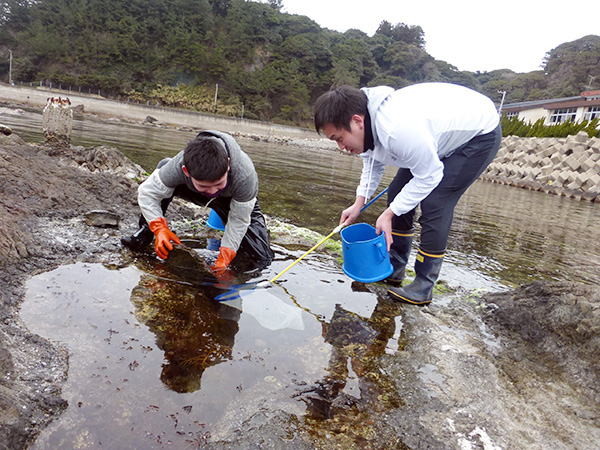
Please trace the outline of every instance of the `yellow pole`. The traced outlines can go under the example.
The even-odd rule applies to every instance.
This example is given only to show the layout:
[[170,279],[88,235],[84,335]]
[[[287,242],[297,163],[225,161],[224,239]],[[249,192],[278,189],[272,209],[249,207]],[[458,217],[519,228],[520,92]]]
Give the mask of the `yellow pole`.
[[324,242],[336,233],[340,232],[342,225],[337,226],[332,232],[321,240],[310,249],[307,251],[300,257],[289,265],[283,270],[269,281],[271,283],[275,281],[305,257],[312,252],[317,248]]
[[[312,252],[333,235],[339,232],[344,226],[344,224],[340,224],[328,235],[321,240],[310,249],[303,254],[303,255],[293,262],[282,271],[270,280],[261,282],[255,287],[264,287],[280,278],[280,277],[305,257]],[[389,186],[388,186],[372,199],[361,208],[360,213],[366,209],[380,197],[389,190]]]

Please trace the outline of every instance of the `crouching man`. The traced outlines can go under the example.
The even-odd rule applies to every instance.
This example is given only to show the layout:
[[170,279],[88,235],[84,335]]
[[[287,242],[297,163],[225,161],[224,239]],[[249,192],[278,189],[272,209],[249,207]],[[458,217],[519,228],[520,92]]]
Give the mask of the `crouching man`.
[[214,131],[203,131],[190,141],[184,149],[172,158],[166,158],[159,162],[155,171],[138,187],[138,202],[142,214],[139,221],[140,229],[132,235],[120,239],[123,245],[133,250],[142,250],[154,240],[155,253],[162,259],[166,259],[175,244],[179,244],[180,240],[169,228],[165,215],[170,201],[177,196],[202,206],[208,206],[214,210],[226,225],[217,259],[211,268],[218,278],[240,254],[246,254],[258,269],[269,265],[273,258],[266,223],[257,201],[258,187],[258,177],[252,161],[231,136],[225,133]]

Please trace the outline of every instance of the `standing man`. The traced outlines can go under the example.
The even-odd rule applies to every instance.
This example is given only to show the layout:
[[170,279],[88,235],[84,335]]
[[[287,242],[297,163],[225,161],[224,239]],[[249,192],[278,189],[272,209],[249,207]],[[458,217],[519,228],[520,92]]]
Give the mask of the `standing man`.
[[421,227],[420,243],[415,263],[416,279],[406,287],[393,287],[387,290],[392,299],[418,305],[431,303],[433,287],[439,275],[456,204],[467,189],[487,167],[496,155],[501,141],[501,131],[498,114],[492,100],[468,88],[446,83],[421,83],[397,90],[383,86],[359,89],[348,86],[340,86],[321,95],[314,105],[314,120],[316,131],[337,142],[340,149],[360,155],[363,159],[363,169],[354,204],[342,212],[340,222],[347,225],[354,222],[366,200],[374,193],[381,180],[386,164],[399,168],[389,188],[387,208],[376,221],[376,231],[385,233],[394,271],[388,280],[392,285],[401,286],[411,248],[415,208],[420,204],[421,214],[419,220]]
[[175,244],[179,244],[180,240],[170,229],[164,214],[175,195],[202,206],[210,206],[220,217],[226,225],[217,259],[211,268],[217,277],[221,276],[239,253],[244,252],[253,259],[256,267],[263,268],[270,264],[273,257],[265,219],[257,203],[258,177],[251,159],[230,135],[216,131],[202,131],[184,149],[172,158],[166,158],[159,162],[156,170],[138,187],[138,201],[142,214],[139,221],[140,229],[133,235],[121,238],[122,245],[134,250],[141,250],[154,240],[155,253],[162,259],[166,259]]

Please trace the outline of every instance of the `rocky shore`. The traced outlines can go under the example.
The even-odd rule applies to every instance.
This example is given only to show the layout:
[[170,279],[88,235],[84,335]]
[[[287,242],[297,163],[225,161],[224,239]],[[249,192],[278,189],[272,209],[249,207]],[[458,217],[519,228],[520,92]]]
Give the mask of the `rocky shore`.
[[[115,150],[101,149],[68,149],[29,145],[17,136],[0,134],[0,176],[3,180],[0,198],[0,325],[0,448],[13,450],[27,447],[39,430],[60,414],[67,404],[61,397],[61,385],[66,379],[68,364],[68,350],[27,332],[17,314],[24,294],[24,283],[30,277],[74,260],[111,261],[118,255],[119,247],[115,232],[107,229],[86,226],[83,217],[86,212],[117,203],[124,214],[134,214],[133,196],[137,184],[130,177],[111,174],[117,168],[102,165],[109,160],[118,164],[119,156],[106,157]],[[129,162],[127,166],[135,173],[135,167]]]
[[[238,427],[233,427],[202,447],[218,449],[273,448],[453,448],[457,449],[546,448],[592,448],[600,439],[600,365],[597,356],[600,352],[600,288],[593,286],[564,282],[536,283],[505,292],[483,295],[460,291],[439,296],[430,308],[418,308],[392,303],[380,287],[369,285],[361,287],[379,298],[372,318],[351,318],[348,328],[353,330],[349,345],[336,350],[359,366],[374,367],[359,383],[381,401],[357,399],[310,380],[299,399],[313,406],[303,418],[276,409],[254,412]],[[18,315],[28,278],[73,262],[104,263],[116,268],[131,264],[131,255],[120,247],[119,239],[124,230],[133,229],[138,211],[134,194],[144,172],[115,149],[101,146],[92,148],[28,144],[6,127],[0,127],[0,234],[0,426],[0,450],[30,447],[38,434],[68,406],[61,392],[68,375],[69,349],[28,332]],[[562,139],[505,138],[497,158],[483,177],[488,180],[598,202],[599,140],[580,135]],[[335,149],[335,144],[314,136],[237,129],[236,136],[282,144]],[[394,317],[401,317],[397,352],[376,351],[393,334]],[[108,209],[114,214],[110,228],[94,222],[94,211]],[[186,217],[196,213],[177,201],[170,210],[174,216]],[[159,120],[146,120],[147,126],[181,126]],[[306,245],[288,240],[279,245]],[[377,339],[365,342],[361,336],[373,336]],[[120,115],[120,120],[139,120]],[[239,410],[253,410],[246,405]]]
[[[356,366],[376,367],[377,377],[360,379],[365,389],[392,388],[395,395],[374,395],[382,401],[354,399],[341,392],[337,396],[309,379],[304,400],[317,404],[324,415],[293,417],[279,409],[255,411],[239,426],[224,433],[219,440],[206,442],[205,448],[385,448],[593,448],[600,440],[600,369],[597,356],[600,352],[600,290],[596,287],[574,283],[536,283],[511,291],[480,296],[462,291],[441,297],[428,309],[391,303],[379,287],[364,286],[378,297],[377,313],[382,320],[356,318],[354,326],[376,330],[377,340],[364,343],[358,334],[339,352],[356,360]],[[142,171],[115,149],[29,145],[17,136],[0,134],[0,235],[0,449],[27,449],[42,429],[59,416],[67,405],[60,392],[68,374],[69,349],[28,332],[19,318],[19,306],[23,299],[25,282],[32,276],[77,261],[104,263],[121,268],[130,262],[131,255],[120,247],[119,238],[124,230],[133,229],[137,211],[135,193]],[[89,212],[108,208],[121,218],[116,227],[97,227],[85,217]],[[397,352],[366,351],[380,345],[393,334],[394,316],[403,318]],[[173,215],[190,213],[184,204],[174,204]]]

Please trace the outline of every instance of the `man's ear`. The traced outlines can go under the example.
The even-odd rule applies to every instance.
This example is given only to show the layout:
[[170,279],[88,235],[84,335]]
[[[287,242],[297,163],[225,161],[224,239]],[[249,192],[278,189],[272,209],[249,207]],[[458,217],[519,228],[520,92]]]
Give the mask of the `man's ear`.
[[359,127],[359,129],[363,129],[364,127],[364,117],[363,115],[355,114],[351,116],[351,122],[355,122]]
[[188,170],[185,165],[182,165],[182,170],[183,172],[186,176],[191,178],[191,175],[190,175]]

